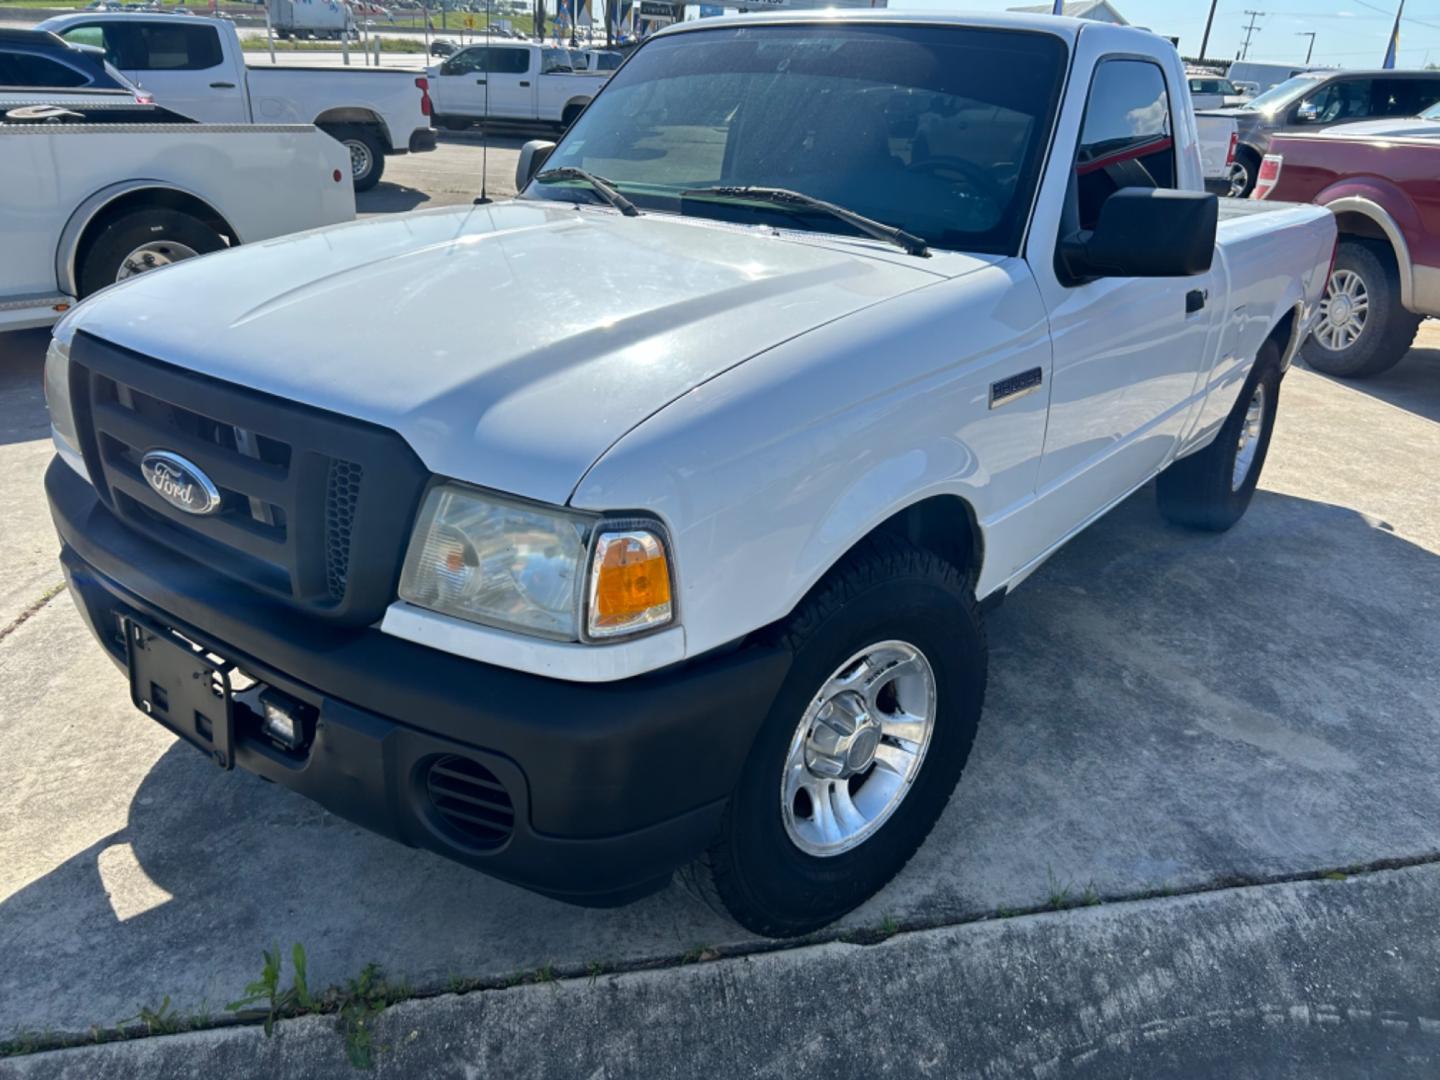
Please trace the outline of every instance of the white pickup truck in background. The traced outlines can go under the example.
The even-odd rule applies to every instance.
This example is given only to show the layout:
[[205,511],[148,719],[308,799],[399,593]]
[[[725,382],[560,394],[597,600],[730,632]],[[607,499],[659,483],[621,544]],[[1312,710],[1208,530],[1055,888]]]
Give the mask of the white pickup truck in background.
[[522,42],[496,41],[461,49],[427,71],[438,125],[460,129],[478,120],[490,119],[517,122],[533,122],[569,126],[614,70],[575,70],[576,50]]
[[32,90],[26,97],[0,95],[0,234],[6,240],[0,261],[0,331],[49,325],[79,300],[112,283],[197,255],[310,228],[353,219],[355,194],[346,177],[346,151],[311,125],[258,125],[241,128],[201,125],[152,105],[137,104],[122,92],[66,93],[51,100]]
[[1170,521],[1218,532],[1241,519],[1259,483],[1286,369],[1315,320],[1336,243],[1336,219],[1320,207],[1222,201],[1206,192],[1184,68],[1172,44],[1151,32],[1078,19],[874,11],[713,18],[676,24],[643,42],[558,143],[528,145],[517,200],[328,229],[184,265],[91,299],[57,328],[46,365],[57,454],[45,481],[75,600],[144,711],[227,769],[238,764],[393,838],[572,902],[615,902],[661,886],[683,865],[701,892],[754,931],[778,936],[814,930],[874,895],[918,850],[960,779],[981,717],[988,667],[984,614],[1083,528],[1151,481]]
[[437,141],[430,123],[430,99],[424,73],[421,69],[312,67],[247,65],[234,24],[226,20],[150,13],[87,12],[50,18],[37,25],[72,43],[103,48],[107,60],[133,82],[153,95],[157,103],[200,122],[216,124],[279,124],[312,123],[345,144],[350,153],[352,178],[357,191],[368,190],[381,180],[385,155],[434,150]]

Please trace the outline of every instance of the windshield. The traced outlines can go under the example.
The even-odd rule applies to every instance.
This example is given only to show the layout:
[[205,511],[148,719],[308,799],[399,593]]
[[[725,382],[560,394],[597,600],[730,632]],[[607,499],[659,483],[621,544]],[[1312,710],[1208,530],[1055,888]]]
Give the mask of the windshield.
[[[608,181],[640,208],[739,222],[849,233],[851,228],[822,211],[737,197],[681,196],[686,190],[714,186],[781,187],[833,203],[920,237],[934,246],[1011,255],[1018,250],[1065,70],[1065,45],[1049,34],[942,27],[813,24],[719,28],[665,35],[649,42],[613,77],[549,158],[546,169],[581,168]],[[583,182],[531,183],[523,197],[599,201]]]
[[1287,104],[1301,96],[1322,81],[1323,76],[1297,76],[1280,83],[1246,103],[1245,108],[1266,111],[1272,111]]

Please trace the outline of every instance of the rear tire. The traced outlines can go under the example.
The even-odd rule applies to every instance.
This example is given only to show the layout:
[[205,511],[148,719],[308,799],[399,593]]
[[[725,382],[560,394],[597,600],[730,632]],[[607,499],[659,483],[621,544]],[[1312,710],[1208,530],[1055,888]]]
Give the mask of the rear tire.
[[1378,241],[1344,239],[1338,246],[1335,264],[1322,301],[1321,318],[1301,350],[1308,365],[1318,371],[1341,378],[1367,378],[1391,369],[1410,350],[1422,319],[1402,307],[1398,266],[1388,246]]
[[1259,154],[1250,147],[1238,147],[1230,171],[1230,197],[1241,198],[1248,198],[1253,190],[1257,179],[1261,161]]
[[324,129],[347,148],[350,154],[352,183],[356,192],[368,191],[377,185],[383,175],[385,147],[379,136],[372,129],[362,126],[345,126]]
[[123,214],[102,228],[85,246],[79,261],[77,277],[79,296],[83,298],[126,277],[221,249],[225,246],[222,236],[201,220],[183,212],[155,207]]
[[[879,537],[866,541],[833,570],[777,632],[794,654],[793,665],[760,731],[724,813],[720,837],[684,875],[700,895],[754,933],[778,937],[812,932],[850,911],[888,883],[921,845],[943,810],[969,756],[984,698],[987,652],[981,616],[965,576],[938,556],[896,538]],[[838,752],[848,773],[837,779],[810,769],[815,738],[834,736],[822,702],[840,706],[828,715],[858,717],[880,743]],[[923,711],[930,721],[898,727],[900,716],[919,717]]]
[[1252,499],[1267,453],[1277,413],[1281,378],[1278,346],[1272,341],[1264,344],[1231,412],[1209,447],[1173,463],[1157,479],[1157,502],[1161,514],[1171,522],[1191,528],[1217,532],[1229,529],[1243,516]]

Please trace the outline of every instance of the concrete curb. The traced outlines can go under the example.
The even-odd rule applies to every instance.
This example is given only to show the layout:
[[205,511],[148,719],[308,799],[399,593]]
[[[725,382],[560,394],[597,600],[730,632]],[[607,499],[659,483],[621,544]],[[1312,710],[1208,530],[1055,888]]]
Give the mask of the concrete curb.
[[[414,1000],[390,1008],[375,1023],[376,1075],[446,1077],[638,1078],[752,1077],[1017,1076],[1434,1077],[1440,1065],[1440,943],[1432,914],[1440,908],[1440,866],[1429,865],[1338,881],[1282,884],[1083,909],[904,934],[874,946],[830,944],[655,971]],[[302,1075],[315,1078],[356,1076],[333,1017],[311,1017],[283,1023],[269,1040],[256,1028],[230,1028],[47,1053],[0,1063],[0,1076],[31,1080]]]

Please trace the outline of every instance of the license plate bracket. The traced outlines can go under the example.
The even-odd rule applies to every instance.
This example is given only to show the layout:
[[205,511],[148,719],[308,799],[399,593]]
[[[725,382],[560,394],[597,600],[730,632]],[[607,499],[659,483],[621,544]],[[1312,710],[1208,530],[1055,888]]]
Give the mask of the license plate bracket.
[[202,650],[172,630],[127,616],[124,620],[132,703],[178,736],[205,752],[221,769],[233,769],[234,707],[231,675],[236,666]]

